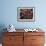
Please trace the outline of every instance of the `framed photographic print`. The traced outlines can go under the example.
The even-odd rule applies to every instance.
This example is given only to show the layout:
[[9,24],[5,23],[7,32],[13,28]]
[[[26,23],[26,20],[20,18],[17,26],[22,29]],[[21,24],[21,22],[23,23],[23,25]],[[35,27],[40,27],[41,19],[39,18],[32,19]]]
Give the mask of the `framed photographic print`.
[[17,21],[21,21],[24,22],[22,21],[27,22],[31,22],[35,21],[35,8],[33,7],[18,7],[17,10]]

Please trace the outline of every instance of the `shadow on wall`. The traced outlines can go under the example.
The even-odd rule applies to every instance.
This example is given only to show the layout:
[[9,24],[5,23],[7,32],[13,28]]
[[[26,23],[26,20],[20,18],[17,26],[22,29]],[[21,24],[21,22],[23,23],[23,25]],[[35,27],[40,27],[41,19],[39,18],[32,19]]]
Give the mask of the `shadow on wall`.
[[7,31],[3,29],[7,27],[3,24],[0,24],[0,43],[2,43],[2,40],[3,32],[5,32]]

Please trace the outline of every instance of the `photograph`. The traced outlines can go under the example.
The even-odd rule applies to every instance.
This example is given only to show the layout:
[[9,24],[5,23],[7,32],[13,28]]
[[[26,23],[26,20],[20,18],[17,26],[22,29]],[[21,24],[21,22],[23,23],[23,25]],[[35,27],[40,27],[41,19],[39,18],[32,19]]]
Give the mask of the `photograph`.
[[24,22],[29,21],[31,21],[29,22],[34,21],[35,14],[34,11],[34,7],[18,7],[17,12],[17,16],[18,14],[17,19],[19,21],[26,21]]
[[46,46],[46,6],[45,3],[46,5],[46,0],[0,0],[0,46]]

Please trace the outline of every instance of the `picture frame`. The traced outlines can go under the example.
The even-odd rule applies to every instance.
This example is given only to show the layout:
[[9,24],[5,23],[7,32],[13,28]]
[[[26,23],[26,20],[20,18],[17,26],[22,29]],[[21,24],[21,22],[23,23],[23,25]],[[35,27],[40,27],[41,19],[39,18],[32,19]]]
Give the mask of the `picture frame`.
[[17,10],[17,21],[22,22],[34,22],[35,20],[35,7],[18,7]]

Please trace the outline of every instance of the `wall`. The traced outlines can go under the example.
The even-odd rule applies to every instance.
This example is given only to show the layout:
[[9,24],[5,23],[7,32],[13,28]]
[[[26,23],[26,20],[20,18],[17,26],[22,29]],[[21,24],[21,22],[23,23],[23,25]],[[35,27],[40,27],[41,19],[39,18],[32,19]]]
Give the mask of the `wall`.
[[[46,28],[46,20],[45,22],[46,18],[46,4],[45,6],[46,2],[45,0],[16,0],[18,1],[14,0],[1,0],[1,9],[0,22],[0,26],[2,24],[6,26],[10,24],[12,24],[17,28],[27,28],[31,27],[29,28],[33,27],[33,28],[41,26],[40,27]],[[35,22],[17,22],[17,7],[35,7]]]
[[[3,26],[3,28],[10,24],[12,24],[16,27],[14,28],[35,28],[39,27],[42,28],[46,33],[46,7],[45,3],[46,5],[46,0],[0,0],[0,32]],[[17,22],[17,7],[35,7],[35,22]]]

